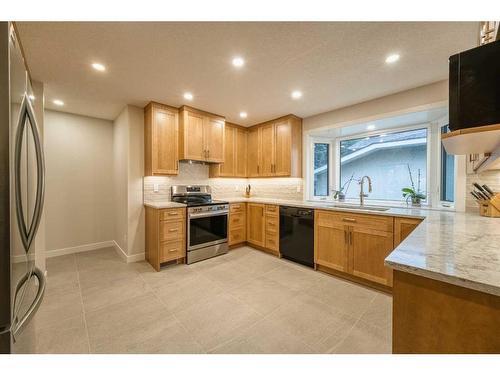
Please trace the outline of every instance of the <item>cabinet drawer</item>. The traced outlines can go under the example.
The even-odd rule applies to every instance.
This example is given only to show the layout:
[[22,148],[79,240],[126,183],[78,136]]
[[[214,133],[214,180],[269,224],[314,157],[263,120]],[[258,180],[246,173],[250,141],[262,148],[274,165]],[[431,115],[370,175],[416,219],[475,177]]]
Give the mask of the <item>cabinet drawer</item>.
[[246,204],[244,203],[232,203],[234,204],[230,204],[230,212],[233,213],[243,212],[243,214],[246,210],[245,208]]
[[379,230],[389,232],[393,232],[393,216],[387,216],[363,214],[359,214],[334,211],[325,211],[317,210],[316,219],[316,225],[325,227],[336,228],[345,226],[360,227],[367,229]]
[[271,250],[279,251],[279,240],[278,236],[274,233],[272,233],[266,232],[265,247]]
[[184,235],[184,229],[185,225],[184,221],[168,222],[170,221],[161,221],[160,224],[160,241],[164,241],[179,240],[183,239]]
[[232,212],[231,211],[229,221],[230,219],[230,228],[236,227],[239,226],[244,226],[246,222],[246,218],[244,213],[243,212],[239,212],[235,213]]
[[185,215],[185,208],[174,208],[170,209],[165,209],[161,210],[160,215],[160,220],[169,220],[169,221],[173,220],[177,220],[184,219]]
[[272,233],[276,233],[278,232],[279,224],[279,217],[266,215],[265,222],[265,226],[266,232]]
[[271,215],[278,216],[279,212],[279,206],[275,205],[265,205],[265,212],[267,215]]
[[231,245],[243,242],[247,241],[246,240],[246,230],[245,226],[240,228],[234,229],[229,232],[228,244]]
[[184,245],[184,241],[181,240],[177,241],[168,241],[160,243],[160,263],[166,262],[172,260],[173,260],[185,257]]

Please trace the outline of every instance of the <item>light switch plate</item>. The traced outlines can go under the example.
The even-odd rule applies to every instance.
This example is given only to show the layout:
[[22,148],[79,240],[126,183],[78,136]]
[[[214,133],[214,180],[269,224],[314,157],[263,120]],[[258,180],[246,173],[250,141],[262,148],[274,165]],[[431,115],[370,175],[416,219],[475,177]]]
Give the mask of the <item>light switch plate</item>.
[[154,183],[153,186],[153,190],[156,194],[159,190],[159,185],[158,183]]

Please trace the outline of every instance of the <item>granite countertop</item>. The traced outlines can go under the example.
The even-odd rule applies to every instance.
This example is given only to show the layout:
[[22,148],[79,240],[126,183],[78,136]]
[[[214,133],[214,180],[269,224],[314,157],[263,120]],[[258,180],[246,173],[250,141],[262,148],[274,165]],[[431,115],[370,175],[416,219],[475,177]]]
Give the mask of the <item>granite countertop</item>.
[[[333,207],[333,202],[294,201],[276,199],[235,197],[223,200],[231,203],[248,202],[287,205],[308,208],[371,214],[376,215],[420,218],[425,220],[385,259],[385,264],[391,268],[468,288],[500,296],[500,219],[482,217],[475,213],[459,213],[448,211],[408,208],[395,208],[391,207],[386,211],[375,211]],[[161,208],[178,207],[180,206],[168,206],[174,202],[157,202],[149,207]]]
[[187,207],[187,205],[185,204],[169,201],[144,201],[144,206],[145,206],[158,209],[171,208],[176,208]]

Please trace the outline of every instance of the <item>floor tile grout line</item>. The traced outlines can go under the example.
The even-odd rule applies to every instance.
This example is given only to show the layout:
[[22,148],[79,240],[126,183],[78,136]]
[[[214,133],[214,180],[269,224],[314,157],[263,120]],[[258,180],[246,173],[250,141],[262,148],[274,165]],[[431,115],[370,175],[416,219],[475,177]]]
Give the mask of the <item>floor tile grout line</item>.
[[372,298],[370,302],[366,308],[360,316],[356,319],[355,323],[351,326],[347,333],[341,341],[329,349],[328,350],[329,353],[333,353],[333,351],[337,348],[343,343],[344,343],[347,338],[353,330],[356,325],[358,324],[361,319],[361,317],[365,314],[369,307],[373,302],[376,297],[376,293]]
[[[173,311],[170,313],[183,329],[189,336],[204,352],[204,354],[207,354],[205,347],[201,345],[185,326],[182,322]],[[155,290],[152,290],[152,293],[163,307],[168,311],[168,307],[164,302],[157,294]]]
[[80,273],[78,265],[76,253],[74,256],[75,259],[74,259],[76,267],[77,275],[77,279],[79,292],[82,306],[82,314],[87,341],[89,355],[90,354],[92,353],[91,349],[90,340],[90,336],[88,331],[88,327],[85,308],[83,300],[83,294],[80,281]]

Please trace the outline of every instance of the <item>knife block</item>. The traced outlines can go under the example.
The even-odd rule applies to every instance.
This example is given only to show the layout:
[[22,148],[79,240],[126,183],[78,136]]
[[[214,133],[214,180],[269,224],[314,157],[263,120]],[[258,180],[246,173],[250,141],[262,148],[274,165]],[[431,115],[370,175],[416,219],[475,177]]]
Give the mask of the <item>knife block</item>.
[[480,213],[481,216],[492,217],[500,217],[500,193],[496,193],[493,197],[487,200],[482,200],[478,201],[479,205]]

